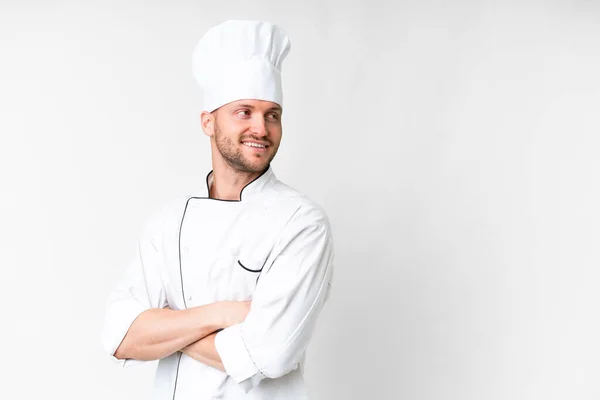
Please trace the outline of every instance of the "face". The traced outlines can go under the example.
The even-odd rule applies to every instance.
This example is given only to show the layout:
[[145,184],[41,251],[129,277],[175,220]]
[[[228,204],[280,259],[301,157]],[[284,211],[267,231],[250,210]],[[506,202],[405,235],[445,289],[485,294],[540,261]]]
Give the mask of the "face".
[[206,134],[210,136],[213,149],[213,157],[219,157],[231,167],[241,172],[255,173],[264,171],[275,156],[280,144],[282,133],[281,118],[282,110],[280,106],[275,103],[266,101],[249,99],[232,102],[221,107],[210,114],[206,112],[202,114],[202,125]]

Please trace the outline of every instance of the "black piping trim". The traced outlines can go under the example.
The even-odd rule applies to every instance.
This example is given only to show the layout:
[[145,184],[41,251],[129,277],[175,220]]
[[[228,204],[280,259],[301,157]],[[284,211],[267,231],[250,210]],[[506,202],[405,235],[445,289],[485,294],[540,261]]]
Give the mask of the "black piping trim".
[[182,267],[181,258],[181,240],[182,228],[185,217],[189,202],[191,198],[188,198],[183,212],[179,230],[178,245],[179,264],[180,274],[181,287],[183,300],[185,308],[188,309],[185,297],[183,279]]
[[242,196],[244,189],[254,182],[260,178],[269,170],[270,166],[269,164],[266,169],[258,176],[243,187],[240,192],[240,201],[242,201]]
[[270,168],[270,163],[265,170],[258,176],[248,183],[241,189],[239,197],[239,200],[228,200],[211,198],[210,195],[210,189],[208,181],[209,176],[213,173],[212,169],[207,175],[205,181],[206,181],[206,185],[208,196],[206,197],[193,197],[191,198],[198,199],[207,199],[216,201],[231,202],[241,202],[242,200],[242,196],[244,189],[246,189],[249,185],[253,183],[264,175]]
[[[181,236],[183,224],[185,217],[188,205],[191,198],[188,198],[183,212],[179,229],[178,240],[178,253],[179,261],[180,277],[182,296],[184,305],[187,310],[187,303],[185,297],[184,289],[182,268],[181,257]],[[175,397],[177,386],[179,367],[181,361],[182,353],[180,353],[177,365],[176,374],[173,392],[173,400],[175,399]]]
[[[183,278],[181,256],[181,239],[182,229],[185,217],[189,202],[192,199],[203,199],[228,202],[242,202],[242,194],[244,189],[261,177],[269,170],[270,166],[269,164],[266,169],[258,176],[243,187],[240,192],[240,200],[229,200],[215,199],[210,197],[210,190],[208,182],[208,178],[213,171],[211,170],[206,177],[207,197],[191,197],[187,199],[180,223],[178,239],[178,251],[181,287],[183,302],[186,309],[188,308],[185,296]],[[173,392],[173,400],[175,399],[178,377],[179,367],[183,353],[180,353],[177,365],[176,374]],[[262,268],[257,271],[251,270],[245,267],[238,261],[239,264],[245,269],[251,272],[261,272]],[[257,283],[260,276],[260,273],[257,280]]]
[[182,355],[183,355],[183,353],[179,353],[179,357],[177,365],[175,381],[174,386],[173,395],[172,399],[175,400],[175,397],[177,385],[178,375],[179,367]]
[[250,269],[246,267],[238,260],[238,264],[244,269],[250,272],[257,273],[261,272],[263,270],[264,266],[257,270]]

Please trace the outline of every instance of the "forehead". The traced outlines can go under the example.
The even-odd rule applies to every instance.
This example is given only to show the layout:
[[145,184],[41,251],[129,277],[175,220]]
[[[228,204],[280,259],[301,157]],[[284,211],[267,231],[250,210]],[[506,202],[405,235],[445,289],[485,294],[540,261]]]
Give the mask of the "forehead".
[[234,110],[238,108],[248,108],[254,110],[265,112],[270,111],[283,111],[280,105],[274,102],[262,100],[252,99],[242,99],[227,104],[222,108],[229,110]]

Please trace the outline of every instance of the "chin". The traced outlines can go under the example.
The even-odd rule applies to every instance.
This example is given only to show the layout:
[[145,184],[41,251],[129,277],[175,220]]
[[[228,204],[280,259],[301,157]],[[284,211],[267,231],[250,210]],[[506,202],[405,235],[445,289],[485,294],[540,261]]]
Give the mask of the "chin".
[[262,163],[258,164],[251,164],[247,165],[247,169],[251,172],[261,172],[265,170],[268,166],[270,164],[266,163]]
[[268,167],[270,163],[270,159],[262,159],[260,160],[255,160],[253,161],[247,160],[245,167],[253,172],[260,172],[264,171]]

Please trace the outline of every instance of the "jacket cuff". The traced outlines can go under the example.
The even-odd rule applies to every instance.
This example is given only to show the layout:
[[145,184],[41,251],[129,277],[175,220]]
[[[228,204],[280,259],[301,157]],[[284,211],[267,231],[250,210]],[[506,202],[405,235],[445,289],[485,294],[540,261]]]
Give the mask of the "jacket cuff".
[[144,363],[145,362],[131,359],[119,359],[114,356],[114,354],[121,343],[136,318],[147,309],[139,304],[122,304],[120,310],[114,314],[111,323],[106,325],[102,334],[102,344],[105,350],[109,355],[112,361],[120,364],[124,367],[132,366],[138,364]]
[[232,377],[237,383],[242,385],[246,391],[249,390],[246,380],[258,374],[260,379],[251,379],[251,387],[256,385],[264,377],[253,361],[247,349],[242,337],[241,328],[241,324],[235,324],[217,333],[215,337],[215,346],[224,367],[228,375]]

